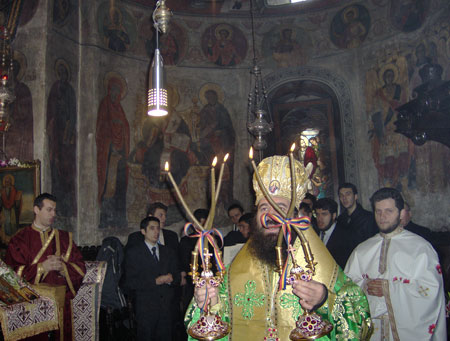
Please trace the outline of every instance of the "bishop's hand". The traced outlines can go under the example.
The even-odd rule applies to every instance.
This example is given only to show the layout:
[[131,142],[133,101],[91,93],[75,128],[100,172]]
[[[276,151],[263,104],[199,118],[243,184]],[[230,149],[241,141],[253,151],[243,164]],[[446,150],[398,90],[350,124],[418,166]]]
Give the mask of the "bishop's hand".
[[[202,286],[204,287],[196,287],[194,291],[194,298],[196,303],[198,307],[203,307],[205,304],[205,302],[207,294],[206,290],[206,286]],[[217,305],[218,301],[218,287],[214,287],[208,284],[207,285],[209,300],[209,302],[206,302],[206,304],[210,303],[211,306]]]
[[307,281],[298,279],[293,282],[292,286],[294,294],[299,297],[302,308],[306,310],[313,310],[319,307],[323,304],[327,297],[327,290],[325,286],[321,283],[313,280]]

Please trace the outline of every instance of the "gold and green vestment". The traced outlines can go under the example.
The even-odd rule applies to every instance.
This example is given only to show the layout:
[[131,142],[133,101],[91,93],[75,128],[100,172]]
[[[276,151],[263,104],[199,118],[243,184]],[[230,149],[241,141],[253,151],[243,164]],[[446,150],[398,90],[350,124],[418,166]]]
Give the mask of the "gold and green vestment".
[[[278,291],[279,274],[258,260],[251,254],[247,242],[227,269],[227,273],[219,289],[219,303],[212,308],[212,312],[217,312],[223,320],[231,324],[231,334],[220,340],[244,340],[249,337],[253,340],[270,340],[270,329],[276,328],[279,341],[289,340],[289,334],[294,327],[299,315],[303,313],[298,297],[293,294],[291,286],[287,286],[286,290]],[[331,322],[334,327],[332,333],[317,340],[364,340],[369,338],[371,329],[370,313],[367,298],[360,288],[349,279],[334,261],[325,246],[311,228],[303,232],[310,243],[317,263],[316,274],[313,279],[324,284],[328,290],[328,297],[324,304],[316,311],[322,318]],[[185,315],[185,323],[187,328],[198,320],[200,316],[200,310],[193,300]],[[298,238],[295,244],[297,264],[305,268],[306,264],[304,258],[300,242]],[[293,265],[289,261],[288,272]]]

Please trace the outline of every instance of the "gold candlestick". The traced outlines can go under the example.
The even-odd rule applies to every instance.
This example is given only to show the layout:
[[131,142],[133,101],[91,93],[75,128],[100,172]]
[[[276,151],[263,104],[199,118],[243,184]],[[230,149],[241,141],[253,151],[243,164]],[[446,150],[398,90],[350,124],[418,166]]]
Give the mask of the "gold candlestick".
[[[216,276],[211,272],[210,267],[209,258],[213,255],[208,252],[208,246],[211,241],[216,251],[218,248],[214,238],[210,240],[209,236],[202,234],[201,238],[206,238],[205,249],[200,251],[197,244],[191,256],[191,274],[193,282],[196,287],[202,287],[208,284],[217,287],[223,281],[225,270],[220,264],[222,264],[220,253],[218,256],[220,259],[216,261],[220,270]],[[222,320],[219,315],[211,313],[209,308],[202,312],[199,320],[189,328],[188,332],[191,337],[200,340],[214,340],[223,338],[230,332],[231,326]],[[187,205],[174,179],[169,170],[169,165],[166,161],[165,168],[169,179],[173,186],[178,197],[188,216],[198,230],[197,232],[206,230],[204,228],[211,228],[214,217],[217,198],[215,184],[215,166],[217,162],[217,156],[213,162],[211,173],[211,208],[208,217],[208,222],[203,226],[199,223]],[[205,257],[202,257],[204,261],[202,274],[198,274],[198,260],[199,252],[202,252]]]
[[223,162],[221,166],[219,174],[219,178],[217,186],[215,200],[217,205],[217,203],[221,187],[223,174],[225,165],[229,157],[229,153],[227,153],[224,158]]
[[291,178],[291,202],[288,210],[287,217],[291,217],[293,214],[295,206],[296,200],[296,187],[295,166],[293,153],[295,149],[295,143],[293,143],[290,150],[289,157],[290,162]]
[[169,164],[167,161],[165,164],[165,172],[167,172],[168,177],[171,182],[180,201],[188,216],[193,223],[198,229],[203,230],[205,230],[204,229],[195,217],[187,205],[174,179],[169,170]]
[[212,163],[211,172],[211,206],[205,225],[205,229],[208,230],[212,228],[212,226],[215,214],[215,208],[216,204],[215,197],[216,196],[215,191],[215,167],[217,163],[217,156],[215,156]]

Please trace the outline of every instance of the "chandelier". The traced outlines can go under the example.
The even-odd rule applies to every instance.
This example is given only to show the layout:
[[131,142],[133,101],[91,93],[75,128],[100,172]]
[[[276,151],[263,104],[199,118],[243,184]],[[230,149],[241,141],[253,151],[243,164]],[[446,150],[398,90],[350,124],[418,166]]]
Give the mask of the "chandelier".
[[264,84],[261,75],[261,68],[258,66],[256,54],[255,41],[254,16],[253,11],[253,0],[250,0],[251,28],[252,36],[253,58],[253,66],[250,72],[251,74],[251,85],[248,97],[247,120],[247,128],[249,131],[255,138],[253,145],[255,150],[262,151],[267,147],[267,143],[264,138],[264,136],[271,132],[273,128],[273,123],[270,114],[265,111],[262,107],[267,101],[267,96]]
[[154,26],[156,31],[156,46],[154,58],[149,73],[148,104],[148,116],[164,116],[168,114],[168,93],[165,87],[163,68],[163,60],[159,50],[159,32],[166,33],[168,28],[168,24],[172,15],[170,9],[166,7],[164,0],[157,1],[155,10],[152,17],[154,22]]
[[8,30],[5,26],[0,34],[1,47],[2,55],[1,59],[0,80],[0,130],[6,131],[8,127],[9,104],[15,100],[14,90],[13,59],[13,52],[11,46],[11,39]]

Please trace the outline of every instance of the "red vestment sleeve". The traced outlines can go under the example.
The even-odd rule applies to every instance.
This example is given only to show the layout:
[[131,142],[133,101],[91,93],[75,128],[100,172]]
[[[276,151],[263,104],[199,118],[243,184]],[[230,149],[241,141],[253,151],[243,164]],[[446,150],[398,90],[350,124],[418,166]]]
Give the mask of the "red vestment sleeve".
[[[11,267],[17,273],[20,267],[24,266],[21,276],[30,283],[33,283],[36,276],[37,268],[37,264],[32,265],[33,260],[35,255],[32,255],[32,250],[34,250],[41,247],[41,241],[37,232],[33,231],[31,227],[25,227],[13,236],[8,246],[5,258],[5,263]],[[34,234],[36,238],[32,238]]]

